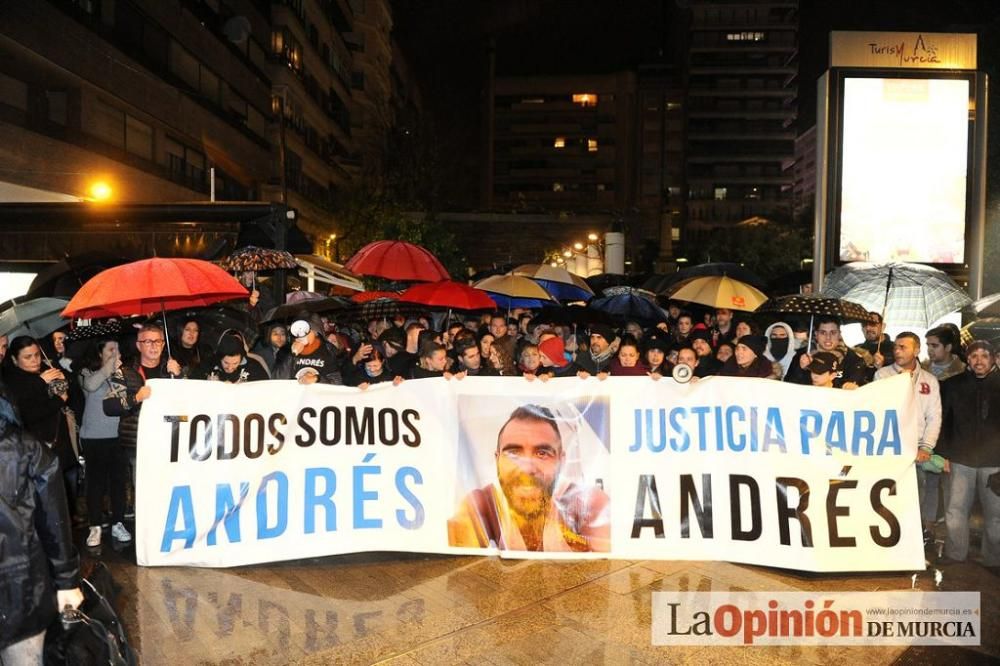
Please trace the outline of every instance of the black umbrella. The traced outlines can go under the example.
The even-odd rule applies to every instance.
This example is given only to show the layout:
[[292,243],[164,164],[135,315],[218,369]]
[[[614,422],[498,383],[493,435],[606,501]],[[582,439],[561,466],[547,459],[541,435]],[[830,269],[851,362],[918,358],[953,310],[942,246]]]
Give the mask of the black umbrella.
[[607,288],[619,286],[627,286],[631,283],[629,277],[624,275],[604,273],[584,278],[595,294],[600,294]]
[[654,293],[662,293],[674,287],[683,281],[698,277],[725,276],[764,290],[767,285],[766,281],[751,271],[736,263],[724,262],[712,262],[693,266],[682,269],[669,276],[670,280],[660,280],[662,286]]
[[75,327],[67,333],[66,341],[67,343],[93,339],[101,337],[117,337],[121,335],[123,330],[123,325],[121,321],[117,319],[110,319],[89,325]]
[[975,340],[984,340],[989,342],[995,346],[1000,343],[1000,318],[992,317],[988,317],[971,322],[961,329],[961,343],[964,347]]
[[816,316],[832,316],[845,323],[862,323],[870,320],[870,315],[864,307],[856,303],[842,299],[810,295],[788,295],[769,299],[753,312],[757,315],[764,314],[806,316],[810,317],[809,343],[811,348],[813,320]]
[[47,267],[36,275],[30,286],[26,295],[28,298],[49,297],[62,297],[71,298],[84,283],[105,269],[127,263],[128,259],[102,251],[93,251],[70,256]]
[[668,322],[668,314],[654,302],[654,295],[629,287],[612,287],[605,290],[602,297],[591,300],[587,307],[603,312],[621,321],[634,320],[645,325],[655,325],[662,322]]
[[283,305],[272,308],[263,315],[262,323],[286,320],[297,315],[302,312],[319,313],[346,311],[355,309],[357,305],[342,297],[328,297],[301,301]]

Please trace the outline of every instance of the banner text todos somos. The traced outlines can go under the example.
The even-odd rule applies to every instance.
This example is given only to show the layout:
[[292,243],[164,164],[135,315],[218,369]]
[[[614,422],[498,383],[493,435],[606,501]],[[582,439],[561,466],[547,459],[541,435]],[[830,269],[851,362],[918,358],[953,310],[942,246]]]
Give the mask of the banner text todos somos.
[[228,566],[364,551],[388,551],[496,555],[516,557],[723,560],[814,571],[885,571],[923,568],[923,553],[915,474],[916,414],[911,382],[902,375],[851,392],[752,379],[712,378],[688,385],[637,378],[560,379],[542,383],[503,378],[430,379],[356,389],[272,381],[235,386],[213,382],[156,380],[141,413],[138,447],[137,556],[142,565]]

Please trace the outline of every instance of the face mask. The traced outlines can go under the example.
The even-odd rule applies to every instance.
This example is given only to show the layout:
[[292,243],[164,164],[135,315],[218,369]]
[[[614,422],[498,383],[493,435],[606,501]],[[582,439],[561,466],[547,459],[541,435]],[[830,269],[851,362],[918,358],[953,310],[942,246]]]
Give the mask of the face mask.
[[770,338],[771,355],[777,359],[783,358],[786,354],[788,350],[789,340],[786,338]]

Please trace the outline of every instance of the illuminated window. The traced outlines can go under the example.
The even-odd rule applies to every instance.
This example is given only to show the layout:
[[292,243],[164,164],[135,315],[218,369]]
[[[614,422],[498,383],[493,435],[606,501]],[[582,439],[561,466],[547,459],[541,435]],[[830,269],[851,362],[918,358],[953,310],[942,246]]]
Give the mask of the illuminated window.
[[604,183],[597,183],[596,186],[596,191],[597,191],[601,192],[606,190],[606,187]]
[[674,242],[680,242],[680,229],[677,227],[671,227],[671,240]]
[[553,147],[559,149],[565,148],[565,143],[566,141],[565,137],[556,137],[553,143]]
[[714,200],[725,200],[727,197],[727,188],[723,187],[715,187],[714,190]]
[[595,138],[587,138],[587,148],[588,152],[598,152],[598,140]]
[[552,191],[555,192],[560,192],[564,191],[564,187],[563,184],[558,182],[554,182],[552,185]]
[[726,37],[727,41],[752,41],[757,42],[766,40],[766,33],[762,32],[739,32],[737,33],[727,33]]
[[598,99],[598,95],[595,93],[577,93],[572,95],[572,99],[573,103],[578,104],[583,107],[593,107],[597,105]]

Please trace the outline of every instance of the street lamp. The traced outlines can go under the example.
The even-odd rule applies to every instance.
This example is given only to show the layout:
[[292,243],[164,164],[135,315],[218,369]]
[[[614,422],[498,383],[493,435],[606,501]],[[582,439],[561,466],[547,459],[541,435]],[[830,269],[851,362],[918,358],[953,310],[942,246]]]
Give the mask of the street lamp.
[[112,197],[113,191],[110,185],[103,181],[96,181],[88,187],[88,192],[92,201],[97,202],[106,202]]

